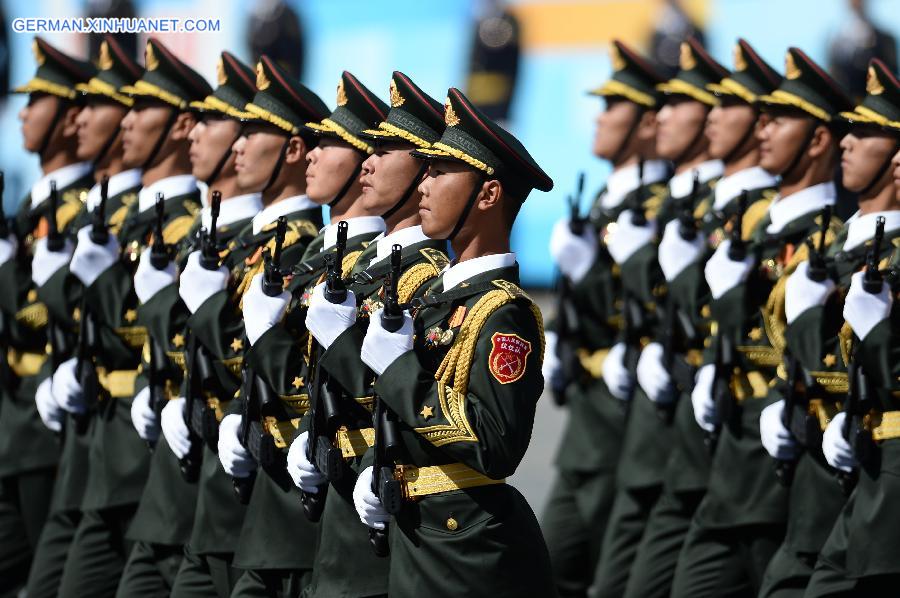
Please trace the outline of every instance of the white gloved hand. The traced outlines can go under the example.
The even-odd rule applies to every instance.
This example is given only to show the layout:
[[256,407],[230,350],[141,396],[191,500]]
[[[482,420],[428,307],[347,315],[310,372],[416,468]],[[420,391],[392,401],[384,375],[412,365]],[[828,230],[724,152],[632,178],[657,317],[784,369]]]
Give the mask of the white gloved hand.
[[58,366],[52,377],[51,393],[61,408],[70,413],[75,414],[85,412],[86,408],[83,389],[76,375],[77,358],[71,358]]
[[60,432],[65,418],[65,413],[52,394],[52,379],[48,377],[39,385],[36,391],[35,398],[36,406],[40,417],[46,427],[53,432]]
[[160,426],[157,415],[151,407],[150,402],[151,388],[148,386],[139,391],[133,399],[130,412],[133,426],[141,439],[150,442],[154,442],[158,439],[160,431]]
[[883,283],[880,293],[874,294],[866,292],[863,286],[864,282],[864,272],[859,272],[852,275],[851,284],[846,297],[843,312],[844,317],[858,337],[863,340],[876,325],[890,316],[893,301],[893,297],[889,287]]
[[185,421],[184,414],[186,399],[182,397],[175,399],[169,400],[162,410],[161,415],[161,428],[164,436],[172,451],[179,460],[189,453],[191,447],[190,434]]
[[240,443],[239,434],[242,421],[242,416],[238,414],[229,414],[220,421],[217,449],[219,459],[226,473],[234,478],[243,478],[248,476],[257,469],[257,464],[251,453]]
[[307,455],[309,436],[309,432],[303,432],[295,438],[289,449],[287,457],[287,471],[298,488],[308,493],[318,493],[320,487],[327,483],[327,478],[308,460]]
[[551,235],[549,247],[550,253],[563,275],[575,283],[581,281],[587,273],[594,262],[597,251],[597,241],[595,232],[590,223],[585,223],[584,230],[580,236],[575,234],[570,231],[568,218],[559,221],[554,225]]
[[151,263],[151,248],[146,248],[141,254],[138,266],[134,276],[134,286],[136,294],[142,304],[151,300],[158,292],[176,281],[177,275],[174,262],[169,261],[164,269],[158,271]]
[[715,364],[708,364],[699,368],[695,376],[695,385],[692,391],[691,396],[692,405],[695,419],[699,427],[707,432],[713,432],[715,429],[715,405],[712,393],[712,388],[715,375]]
[[855,456],[852,448],[848,441],[843,437],[843,429],[846,416],[846,412],[839,412],[829,423],[824,431],[822,443],[822,449],[825,458],[829,465],[834,468],[848,473],[858,466],[858,462]]
[[638,383],[652,401],[665,404],[674,401],[677,397],[670,374],[662,362],[663,354],[663,348],[661,344],[653,342],[649,344],[643,349],[639,358],[636,370]]
[[306,317],[306,327],[320,345],[327,350],[337,337],[354,325],[357,315],[357,309],[355,296],[353,292],[348,290],[346,299],[340,304],[332,303],[324,297],[325,282],[315,286],[310,299]]
[[32,279],[38,287],[43,286],[49,278],[61,268],[68,264],[72,256],[73,248],[71,241],[66,239],[63,249],[57,252],[47,250],[47,239],[45,237],[40,239],[35,243],[34,250],[34,255],[32,259]]
[[828,297],[835,290],[835,282],[828,278],[821,282],[815,281],[808,277],[809,263],[805,261],[800,263],[794,272],[788,279],[786,284],[785,309],[787,323],[790,324],[809,309],[819,306],[824,305]]
[[379,498],[372,490],[373,467],[369,466],[360,473],[355,484],[352,495],[355,508],[360,519],[367,527],[378,529],[384,529],[386,524],[390,521],[390,515],[384,508]]
[[395,332],[389,332],[382,327],[381,320],[383,309],[379,309],[370,314],[370,321],[361,351],[361,360],[378,375],[382,374],[395,360],[413,348],[413,321],[408,312],[404,311],[402,326]]
[[718,247],[706,264],[704,270],[707,283],[714,299],[718,299],[727,292],[745,281],[753,266],[753,258],[749,255],[742,261],[734,261],[729,258],[728,253],[731,241],[725,239]]
[[191,253],[188,257],[186,265],[179,278],[179,294],[187,307],[192,314],[196,312],[210,296],[226,288],[230,272],[223,265],[213,270],[206,269],[200,263],[200,250]]
[[253,278],[243,298],[243,312],[245,328],[249,342],[252,346],[267,331],[280,322],[284,315],[290,300],[290,294],[286,291],[275,297],[270,297],[263,292],[262,285],[262,274],[257,274]]
[[796,457],[797,443],[790,431],[784,425],[782,419],[785,406],[784,400],[780,400],[764,408],[760,415],[760,436],[762,445],[773,458],[781,460],[791,460]]
[[703,236],[699,233],[691,240],[682,238],[680,231],[680,222],[676,217],[666,225],[658,250],[658,262],[666,280],[671,283],[684,269],[697,260],[702,253],[705,245]]
[[18,248],[18,243],[16,238],[13,234],[9,234],[6,238],[0,238],[0,265],[2,265],[14,257]]
[[602,376],[611,394],[616,398],[620,400],[630,400],[634,384],[633,378],[630,372],[626,369],[623,361],[626,350],[626,345],[621,342],[614,345],[609,351],[602,365]]
[[652,241],[656,231],[655,221],[648,221],[645,226],[638,226],[632,223],[634,212],[630,210],[623,210],[617,219],[615,232],[609,234],[607,238],[607,249],[617,264],[622,265],[637,251]]
[[561,367],[561,363],[557,354],[557,350],[558,336],[556,332],[549,331],[545,333],[545,345],[544,358],[542,366],[542,371],[545,387],[549,386],[554,377],[559,373]]
[[120,248],[115,236],[110,233],[106,245],[99,245],[93,242],[89,236],[93,225],[88,225],[79,230],[77,236],[77,243],[70,262],[70,270],[82,283],[85,287],[89,287],[100,275],[117,262]]

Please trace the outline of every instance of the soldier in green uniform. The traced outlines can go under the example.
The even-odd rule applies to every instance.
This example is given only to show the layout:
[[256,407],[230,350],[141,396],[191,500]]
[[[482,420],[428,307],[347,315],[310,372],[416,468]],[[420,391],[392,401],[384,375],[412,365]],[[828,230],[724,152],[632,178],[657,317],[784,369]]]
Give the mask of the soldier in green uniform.
[[[304,595],[362,597],[387,596],[388,559],[375,555],[366,538],[366,528],[357,521],[351,495],[366,451],[374,443],[373,412],[373,377],[359,356],[370,313],[384,304],[382,286],[391,269],[392,245],[401,245],[399,277],[396,281],[399,301],[408,302],[428,285],[447,265],[446,241],[429,239],[420,227],[418,186],[428,165],[410,155],[411,149],[429,148],[439,140],[444,127],[443,107],[417,87],[405,74],[395,71],[390,84],[391,111],[378,128],[364,131],[362,136],[373,143],[375,150],[362,165],[362,202],[385,219],[386,231],[366,248],[351,271],[348,296],[343,304],[332,304],[323,298],[323,284],[316,287],[307,312],[306,327],[319,345],[318,366],[340,386],[340,420],[335,437],[323,439],[339,448],[346,464],[339,478],[332,480],[321,523],[321,537],[311,584]],[[310,438],[307,430],[292,443],[287,460],[288,472],[301,490],[316,493],[329,479],[306,457],[307,443],[323,441]]]
[[[338,85],[335,111],[319,121],[307,121],[303,127],[303,139],[308,133],[318,137],[318,144],[306,153],[306,195],[317,204],[330,206],[331,222],[307,246],[299,262],[291,270],[292,276],[286,292],[272,298],[265,294],[259,278],[251,278],[243,298],[243,313],[248,342],[252,345],[245,353],[246,366],[275,397],[260,418],[275,455],[266,475],[258,475],[252,498],[256,512],[252,526],[246,523],[241,534],[241,549],[235,561],[248,570],[234,589],[237,596],[280,595],[298,595],[308,583],[314,566],[318,529],[307,522],[299,495],[284,467],[286,453],[309,406],[309,394],[307,389],[309,337],[304,322],[311,292],[325,272],[325,257],[335,250],[339,220],[348,224],[346,252],[341,266],[343,275],[349,275],[361,254],[385,228],[376,205],[368,207],[361,202],[362,188],[359,179],[363,161],[375,150],[360,134],[375,127],[387,117],[388,107],[351,74],[344,72]],[[308,112],[293,111],[286,117],[275,115],[292,124]]]
[[[592,580],[615,491],[615,470],[621,448],[627,395],[607,387],[603,363],[615,343],[621,326],[620,273],[605,246],[597,241],[626,207],[649,203],[662,191],[670,170],[665,162],[651,159],[655,154],[656,114],[661,94],[654,88],[661,80],[651,65],[623,43],[614,40],[611,51],[614,72],[611,79],[590,93],[604,98],[606,106],[598,119],[592,154],[611,163],[613,168],[604,190],[599,193],[591,209],[587,226],[565,219],[555,224],[549,249],[563,276],[560,304],[556,320],[548,326],[546,355],[543,367],[544,379],[569,407],[568,425],[555,462],[559,470],[541,525],[550,551],[557,589],[562,596],[584,596]],[[577,322],[564,314],[576,314]]]
[[678,306],[667,298],[667,283],[674,279],[692,255],[683,249],[672,251],[670,246],[682,239],[683,213],[690,213],[687,228],[694,230],[693,213],[700,202],[709,198],[716,180],[722,175],[722,162],[710,159],[705,129],[707,115],[718,102],[704,87],[709,83],[719,81],[726,72],[694,39],[682,43],[680,70],[674,78],[657,86],[667,97],[657,116],[656,152],[658,156],[673,162],[676,170],[658,204],[626,210],[618,216],[616,232],[604,238],[610,253],[621,271],[630,273],[623,280],[623,308],[628,322],[620,338],[624,350],[617,356],[619,368],[627,372],[630,385],[635,381],[617,474],[617,493],[604,537],[592,594],[596,596],[619,596],[624,591],[634,557],[648,517],[662,490],[663,474],[674,436],[674,414],[677,387],[669,371],[672,346],[667,341],[676,325]]
[[366,467],[358,477],[352,497],[361,520],[371,528],[389,528],[390,555],[389,595],[398,597],[434,595],[556,596],[549,557],[535,516],[522,495],[504,481],[516,469],[530,442],[536,403],[542,391],[543,321],[539,308],[519,289],[516,257],[509,249],[509,233],[520,207],[533,187],[548,192],[554,184],[515,138],[482,115],[459,90],[451,88],[445,106],[446,131],[437,143],[412,153],[430,161],[428,175],[420,186],[422,229],[430,238],[449,239],[457,259],[427,289],[413,317],[401,311],[402,324],[394,333],[382,326],[383,309],[374,311],[361,348],[361,359],[377,376],[374,393],[394,415],[402,448],[399,459],[391,464],[403,499],[393,518],[372,489],[373,467]]
[[[91,184],[91,164],[78,158],[76,119],[80,110],[76,85],[89,79],[93,73],[90,66],[63,53],[37,37],[32,47],[38,67],[33,79],[14,91],[29,94],[28,105],[19,113],[26,150],[39,156],[42,174],[20,206],[11,227],[7,225],[2,243],[0,310],[3,319],[5,347],[0,424],[0,511],[3,515],[0,526],[0,591],[14,594],[23,586],[29,567],[40,557],[41,576],[32,579],[30,595],[54,595],[62,569],[65,549],[77,522],[58,500],[51,502],[60,447],[51,430],[61,432],[65,418],[50,391],[51,364],[48,358],[49,308],[38,296],[37,289],[53,271],[66,265],[71,254],[71,242],[58,251],[46,251],[51,180],[55,182],[61,202],[55,215],[58,228],[69,236],[72,221],[83,209],[84,196]],[[72,342],[71,321],[58,323],[68,343]],[[61,361],[70,347],[59,346],[53,361]],[[42,254],[38,271],[33,273],[33,255]],[[52,537],[60,538],[61,552],[55,552]]]
[[[194,317],[212,295],[226,288],[230,272],[230,245],[239,242],[251,221],[262,210],[261,193],[245,191],[238,185],[233,147],[241,133],[241,119],[248,115],[242,110],[256,92],[254,70],[227,52],[222,52],[217,67],[217,88],[203,100],[191,102],[190,108],[199,112],[198,121],[189,134],[192,174],[208,187],[207,204],[179,251],[178,301],[174,301],[166,310],[186,316],[185,334],[188,349],[185,355],[186,377],[180,393],[186,404],[179,399],[167,405],[163,413],[163,431],[170,447],[180,460],[193,450],[202,453],[202,467],[199,472],[197,504],[191,536],[185,547],[185,554],[172,589],[172,596],[208,595],[228,596],[239,574],[230,564],[245,509],[233,499],[231,479],[220,468],[215,454],[218,426],[238,385],[242,347],[236,345],[227,347],[225,356],[212,355],[205,343],[194,334],[194,322],[206,328],[218,324]],[[217,193],[220,200],[217,217],[213,220],[212,195]]]
[[[841,238],[843,249],[834,255],[834,269],[840,280],[836,302],[843,300],[842,318],[837,318],[839,344],[834,350],[835,362],[859,368],[848,384],[849,397],[843,411],[833,415],[824,432],[821,448],[828,463],[852,481],[855,469],[859,481],[824,542],[804,596],[895,596],[900,570],[891,555],[896,552],[896,498],[900,493],[895,482],[897,429],[893,423],[898,393],[898,316],[895,301],[898,283],[896,272],[882,282],[876,277],[867,291],[860,265],[896,268],[900,254],[900,91],[900,81],[877,59],[869,67],[866,96],[853,112],[843,114],[849,125],[849,133],[843,140],[844,158],[842,163],[845,184],[860,187],[859,213],[849,220]],[[862,257],[872,251],[872,238],[878,217],[884,218],[884,237],[877,265]],[[888,152],[894,152],[891,167],[885,167]],[[805,311],[797,317],[794,327],[808,317]],[[802,349],[817,347],[800,339]],[[810,316],[823,311],[813,307]],[[869,404],[858,402],[868,395]],[[864,413],[869,422],[860,422]],[[799,340],[789,335],[789,343]]]
[[758,95],[774,91],[781,77],[759,57],[746,41],[740,39],[734,49],[734,71],[717,83],[707,84],[706,89],[716,94],[719,102],[710,112],[706,127],[709,157],[723,161],[724,171],[710,195],[700,200],[691,212],[682,212],[668,224],[659,248],[660,262],[667,280],[667,299],[673,312],[665,312],[659,341],[664,348],[664,363],[670,371],[663,379],[670,379],[678,394],[674,408],[674,431],[663,478],[663,491],[650,513],[628,580],[625,596],[668,596],[679,552],[694,512],[704,494],[709,471],[710,453],[704,442],[704,433],[694,419],[690,395],[709,329],[709,310],[710,292],[703,273],[705,263],[724,236],[723,228],[738,210],[742,192],[747,191],[747,207],[742,215],[743,227],[749,229],[765,212],[774,194],[775,178],[759,166],[759,142],[757,135],[766,121],[753,104]]
[[[838,157],[836,136],[832,128],[833,117],[848,106],[847,100],[828,75],[797,48],[789,48],[786,60],[786,78],[776,90],[758,98],[770,118],[761,132],[761,167],[781,177],[778,194],[753,232],[744,256],[735,230],[729,242],[722,242],[705,266],[705,276],[714,299],[710,305],[715,327],[706,359],[713,364],[712,354],[721,356],[716,367],[698,376],[693,396],[695,417],[701,428],[714,424],[719,435],[711,468],[707,492],[698,507],[680,554],[674,581],[673,596],[716,596],[739,591],[758,591],[766,565],[783,538],[786,520],[787,492],[775,479],[772,464],[759,439],[759,414],[767,406],[783,397],[784,387],[776,373],[782,362],[785,343],[784,298],[785,274],[793,272],[807,239],[817,238],[822,225],[829,230],[837,226],[837,220],[821,223],[821,209],[835,203],[835,188],[831,180]],[[722,400],[714,400],[713,388],[727,385]]]
[[[155,446],[147,479],[137,509],[126,536],[133,544],[119,584],[117,596],[168,593],[180,563],[193,519],[196,487],[184,482],[178,470],[178,461],[163,438],[158,440],[159,428],[155,418],[142,417],[141,407],[152,395],[157,403],[167,403],[177,398],[182,372],[184,341],[180,332],[168,335],[171,313],[160,308],[170,294],[176,294],[174,265],[167,259],[171,248],[183,240],[200,211],[200,194],[191,171],[189,134],[198,120],[187,104],[207,97],[212,90],[202,77],[179,60],[158,40],[150,38],[145,51],[146,72],[132,85],[123,86],[119,91],[134,97],[135,104],[123,122],[124,161],[143,168],[142,184],[136,208],[138,213],[131,222],[129,250],[138,264],[120,274],[123,288],[129,275],[137,300],[132,325],[145,327],[148,335],[142,355],[142,371],[135,384],[132,419],[139,436]],[[161,238],[156,230],[155,203],[159,192],[164,196],[164,219]],[[169,247],[157,269],[150,245],[162,246]]]

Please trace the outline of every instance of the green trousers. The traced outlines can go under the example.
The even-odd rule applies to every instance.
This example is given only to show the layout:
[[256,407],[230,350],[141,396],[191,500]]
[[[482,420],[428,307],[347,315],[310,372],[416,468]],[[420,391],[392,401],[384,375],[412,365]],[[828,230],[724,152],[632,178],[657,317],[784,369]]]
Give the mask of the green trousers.
[[132,542],[125,540],[125,533],[136,509],[136,505],[127,505],[98,511],[88,511],[84,512],[78,525],[70,547],[60,583],[59,598],[76,598],[89,595],[98,598],[115,596],[119,581],[131,550]]
[[184,552],[184,556],[174,582],[171,594],[172,598],[228,598],[242,572],[231,566],[233,555],[229,553],[217,554],[195,554],[187,545]]
[[26,583],[29,569],[47,516],[55,475],[55,468],[45,468],[0,478],[0,597],[15,596]]
[[303,571],[285,570],[251,570],[245,572],[237,582],[231,596],[235,598],[295,598],[301,595],[309,582],[312,572],[308,570]]
[[29,598],[55,598],[58,594],[69,550],[81,519],[81,513],[77,511],[70,511],[62,510],[51,513],[42,530],[28,577],[27,588],[27,594]]
[[179,545],[167,545],[155,544],[139,541],[134,543],[125,566],[116,594],[117,598],[165,597],[169,596],[184,553],[183,547]]

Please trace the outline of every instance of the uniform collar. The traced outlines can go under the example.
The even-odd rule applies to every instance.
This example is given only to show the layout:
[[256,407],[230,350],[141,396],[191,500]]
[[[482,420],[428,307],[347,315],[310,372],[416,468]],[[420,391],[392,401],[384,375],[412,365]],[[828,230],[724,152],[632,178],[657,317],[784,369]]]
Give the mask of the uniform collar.
[[[257,215],[262,209],[261,192],[234,196],[226,199],[222,199],[220,206],[220,211],[216,225],[217,229],[235,222],[251,219]],[[201,209],[201,224],[208,229],[211,225],[211,210],[210,206],[206,206]]]
[[463,262],[455,263],[447,267],[442,274],[443,291],[449,291],[463,282],[486,272],[499,269],[512,267],[516,262],[516,254],[512,253],[492,254],[470,259]]
[[395,231],[388,235],[379,238],[376,242],[376,254],[371,263],[373,264],[390,257],[393,245],[398,244],[405,248],[409,246],[429,240],[422,230],[422,226],[411,226]]
[[776,234],[780,232],[790,223],[807,214],[820,210],[827,205],[834,205],[836,196],[836,189],[834,183],[829,181],[805,188],[788,196],[776,198],[769,206],[768,212],[771,222],[766,229],[767,233]]
[[[115,174],[109,177],[108,188],[108,197],[113,197],[129,189],[133,189],[140,186],[142,173],[141,169],[135,168]],[[100,183],[96,183],[88,193],[86,205],[88,211],[92,211],[99,205],[101,197],[100,192]]]
[[138,196],[139,206],[139,212],[143,212],[155,206],[157,192],[163,193],[164,199],[181,196],[194,192],[197,188],[197,180],[192,175],[186,174],[162,178],[149,186],[145,186],[140,190]]
[[688,196],[692,192],[694,172],[698,173],[698,179],[700,183],[705,183],[714,178],[721,176],[724,170],[724,164],[719,160],[710,160],[701,163],[690,169],[675,175],[670,179],[668,185],[671,196],[677,198],[683,198]]
[[848,251],[853,249],[872,239],[874,236],[876,224],[876,219],[880,216],[885,217],[885,234],[900,229],[900,210],[887,211],[872,213],[863,215],[859,212],[853,215],[847,222],[847,236],[843,246],[843,250]]
[[283,199],[264,208],[257,214],[253,218],[253,235],[259,234],[265,226],[275,221],[280,217],[296,212],[317,208],[321,207],[311,200],[304,194]]
[[715,194],[714,209],[721,210],[745,190],[749,191],[758,189],[775,188],[778,179],[759,166],[755,166],[737,172],[731,175],[725,176],[717,182],[714,190]]
[[34,208],[43,203],[50,195],[50,182],[55,180],[58,190],[62,190],[90,173],[93,167],[91,162],[80,162],[64,166],[46,174],[33,185],[31,189],[31,207]]
[[[348,239],[361,235],[372,233],[383,233],[385,229],[385,224],[382,218],[377,216],[364,216],[347,219],[346,221],[348,226],[347,235]],[[332,223],[323,228],[324,239],[322,251],[330,249],[335,246],[337,241],[338,223]]]
[[627,195],[643,185],[655,183],[663,180],[668,176],[669,166],[666,161],[658,160],[649,160],[644,163],[643,181],[639,180],[639,166],[636,164],[623,167],[612,172],[606,180],[606,189],[601,200],[602,208],[611,209],[619,206]]

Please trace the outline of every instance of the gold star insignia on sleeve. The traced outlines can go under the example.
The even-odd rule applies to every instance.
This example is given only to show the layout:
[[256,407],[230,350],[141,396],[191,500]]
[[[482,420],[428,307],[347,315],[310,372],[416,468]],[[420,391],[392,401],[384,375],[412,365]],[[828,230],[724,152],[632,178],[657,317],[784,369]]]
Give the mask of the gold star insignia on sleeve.
[[293,387],[298,389],[302,387],[304,383],[304,381],[302,377],[296,376],[293,380],[292,385]]
[[833,367],[836,363],[836,356],[833,354],[827,354],[823,359],[823,363],[828,367]]
[[184,346],[185,341],[184,336],[180,334],[176,334],[171,340],[171,344],[176,348]]
[[27,300],[29,303],[33,303],[37,301],[38,297],[37,292],[35,289],[30,289],[27,294]]
[[76,307],[75,306],[72,313],[72,317],[75,322],[80,322],[81,318],[81,312],[80,308]]
[[124,320],[129,323],[133,322],[137,319],[137,315],[136,310],[132,309],[130,309],[125,312],[124,316]]
[[237,352],[243,349],[243,342],[242,340],[238,338],[234,338],[233,342],[230,345],[231,349],[235,352]]
[[751,340],[756,341],[761,340],[762,336],[762,330],[758,327],[754,327],[756,328],[751,329],[748,336]]
[[420,411],[420,415],[426,420],[434,416],[434,412],[433,414],[434,408],[428,405],[424,405]]

